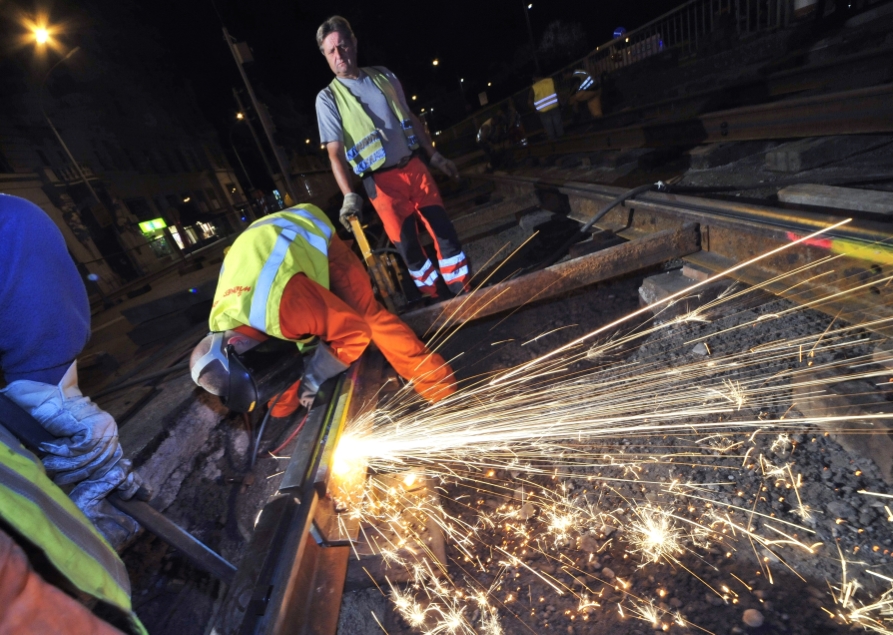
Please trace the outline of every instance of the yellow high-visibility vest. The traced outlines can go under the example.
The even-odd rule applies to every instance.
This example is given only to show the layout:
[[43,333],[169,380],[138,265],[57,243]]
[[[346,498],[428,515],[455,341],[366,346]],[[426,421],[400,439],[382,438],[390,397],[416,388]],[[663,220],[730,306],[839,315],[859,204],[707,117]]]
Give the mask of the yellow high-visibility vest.
[[302,204],[262,218],[252,223],[234,243],[223,262],[209,319],[210,331],[226,331],[246,324],[271,336],[284,339],[279,321],[279,307],[284,290],[291,277],[298,273],[302,273],[325,288],[329,287],[328,247],[335,229],[320,208],[309,204]]
[[[384,165],[386,157],[379,131],[359,100],[336,77],[329,86],[332,91],[341,118],[344,137],[343,143],[346,158],[356,174],[361,176]],[[367,74],[384,95],[392,111],[400,123],[409,148],[413,151],[420,146],[408,114],[403,110],[395,88],[385,74],[373,67],[360,69]]]
[[539,81],[533,85],[534,95],[534,104],[537,111],[542,112],[547,112],[558,107],[558,99],[553,78],[547,78]]
[[129,618],[131,631],[146,635],[145,629],[132,610],[129,578],[123,563],[113,548],[63,491],[48,478],[39,459],[25,449],[7,429],[0,424],[0,516],[6,524],[43,553],[56,570],[76,588],[83,593],[117,608]]

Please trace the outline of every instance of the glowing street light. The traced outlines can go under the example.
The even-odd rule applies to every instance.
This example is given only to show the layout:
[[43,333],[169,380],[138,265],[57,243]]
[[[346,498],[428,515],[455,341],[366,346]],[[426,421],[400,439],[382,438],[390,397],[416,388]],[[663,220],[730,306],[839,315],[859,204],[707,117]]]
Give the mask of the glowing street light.
[[[537,75],[541,77],[542,73],[536,49],[536,45],[530,20],[529,13],[533,6],[533,3],[528,3],[524,11],[525,19],[528,31],[529,38]],[[522,0],[522,10],[525,6],[523,0]]]
[[42,45],[48,43],[50,36],[49,30],[44,27],[36,27],[33,31],[34,38],[37,43]]
[[414,101],[418,100],[417,99],[417,95],[412,95],[411,99]]
[[236,117],[237,120],[243,120],[244,118],[244,114],[241,112],[237,112]]
[[305,144],[309,144],[308,145],[311,143],[311,139],[307,138],[306,140],[305,138]]
[[492,87],[492,82],[488,82],[487,86],[490,87]]
[[435,58],[432,62],[433,67],[434,66],[438,66],[439,64],[439,59]]

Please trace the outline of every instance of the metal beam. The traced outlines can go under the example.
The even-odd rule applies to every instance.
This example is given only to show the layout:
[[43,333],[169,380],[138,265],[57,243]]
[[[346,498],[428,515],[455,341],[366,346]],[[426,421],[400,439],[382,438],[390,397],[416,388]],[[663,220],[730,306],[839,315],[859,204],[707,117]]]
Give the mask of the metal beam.
[[516,308],[528,303],[542,301],[579,288],[620,276],[699,251],[699,232],[696,224],[689,223],[677,228],[659,232],[613,247],[578,258],[461,296],[448,301],[403,315],[403,320],[417,333],[423,333],[447,323],[455,325]]
[[[783,276],[783,281],[768,285],[767,290],[799,303],[816,302],[815,308],[829,315],[855,320],[860,314],[876,320],[893,318],[889,300],[893,290],[884,280],[893,262],[893,247],[889,243],[890,232],[887,224],[863,220],[853,220],[822,235],[820,240],[794,247],[735,273],[733,277],[747,284],[761,284],[774,277]],[[735,264],[746,261],[841,221],[845,217],[800,211],[795,212],[746,202],[717,200],[649,191],[616,207],[597,223],[598,228],[612,230],[624,238],[634,238],[676,228],[685,223],[699,223],[701,238],[701,251],[685,259],[717,274]],[[624,192],[623,188],[580,182],[562,183],[553,179],[538,181],[529,177],[490,176],[482,177],[496,182],[498,190],[516,192],[519,188],[557,190],[567,197],[571,209],[570,218],[582,223],[589,221],[609,202]],[[849,292],[855,285],[876,282],[871,300],[860,299]],[[890,336],[893,327],[878,322],[867,328]],[[788,293],[787,288],[796,289],[796,294]]]
[[691,146],[705,143],[889,132],[893,131],[893,85],[886,84],[880,86],[800,98],[710,113],[684,120],[611,129],[534,145],[514,151],[515,158],[647,147]]
[[[367,353],[344,376],[324,383],[294,450],[287,472],[280,485],[279,494],[264,507],[221,612],[216,619],[214,629],[222,635],[249,634],[262,635],[335,635],[340,603],[350,550],[347,544],[357,536],[328,531],[337,515],[334,502],[329,495],[330,465],[339,438],[347,422],[360,418],[367,408],[374,407],[383,367],[380,356]],[[338,527],[351,524],[335,522]]]

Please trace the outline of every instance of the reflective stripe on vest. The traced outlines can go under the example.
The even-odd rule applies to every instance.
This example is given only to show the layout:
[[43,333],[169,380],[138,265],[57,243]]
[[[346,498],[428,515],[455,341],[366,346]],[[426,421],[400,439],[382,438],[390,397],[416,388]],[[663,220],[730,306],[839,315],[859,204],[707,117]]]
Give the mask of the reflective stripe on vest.
[[7,524],[45,554],[50,563],[72,584],[82,592],[110,604],[131,615],[131,620],[138,631],[144,630],[131,611],[130,582],[124,565],[117,554],[76,506],[46,475],[38,459],[22,447],[6,429],[0,426],[4,434],[0,434],[0,514]]
[[309,244],[327,258],[328,246],[327,240],[311,233],[299,226],[284,219],[265,219],[251,226],[249,230],[265,225],[272,224],[282,228],[272,252],[268,257],[258,277],[251,303],[249,326],[265,332],[267,326],[267,309],[270,293],[275,279],[292,243],[298,235],[305,239]]
[[[361,176],[382,166],[386,161],[386,156],[379,131],[359,100],[336,77],[329,86],[342,121],[343,140],[346,158],[357,175]],[[391,110],[399,122],[409,148],[413,151],[419,147],[418,137],[414,132],[409,114],[403,111],[395,88],[386,75],[376,68],[371,67],[362,69],[382,92]]]
[[235,242],[227,255],[222,269],[209,319],[210,331],[223,331],[247,324],[273,337],[282,337],[278,306],[287,283],[295,274],[302,273],[325,288],[329,287],[328,268],[328,245],[334,234],[334,229],[321,209],[311,205],[301,205],[263,218],[252,224]]
[[553,78],[547,78],[539,81],[533,85],[534,95],[534,104],[537,111],[542,112],[546,112],[558,106],[558,99]]

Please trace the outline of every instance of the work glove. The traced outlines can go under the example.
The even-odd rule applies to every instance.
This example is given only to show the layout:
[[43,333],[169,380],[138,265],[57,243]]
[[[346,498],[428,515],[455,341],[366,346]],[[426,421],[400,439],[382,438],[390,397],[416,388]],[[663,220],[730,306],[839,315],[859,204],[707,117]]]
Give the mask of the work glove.
[[430,159],[431,164],[450,178],[458,180],[460,175],[459,171],[454,162],[446,158],[438,152],[435,152]]
[[343,203],[339,213],[339,220],[346,230],[351,231],[350,218],[353,217],[360,219],[362,215],[363,201],[362,196],[352,192],[345,195]]
[[131,470],[130,460],[119,459],[106,473],[81,482],[70,492],[69,497],[84,513],[115,549],[122,548],[139,530],[140,526],[135,520],[109,503],[105,498],[115,489],[120,497],[127,499],[131,498],[139,487],[139,480]]
[[[116,510],[100,510],[100,504],[109,493],[116,490],[125,498],[132,496],[140,486],[139,480],[131,471],[131,463],[124,459],[114,418],[82,394],[78,387],[77,369],[75,361],[57,386],[28,380],[17,380],[1,392],[26,411],[58,440],[41,443],[39,449],[46,454],[42,459],[44,467],[58,486],[76,485],[69,496],[101,532],[109,516],[119,517],[114,524],[124,527],[129,536],[139,528],[136,522]],[[115,537],[107,534],[109,541],[115,543]],[[119,538],[122,531],[114,532]]]
[[346,370],[349,367],[336,357],[329,346],[324,343],[320,342],[306,367],[298,393],[300,403],[309,410],[322,383]]

